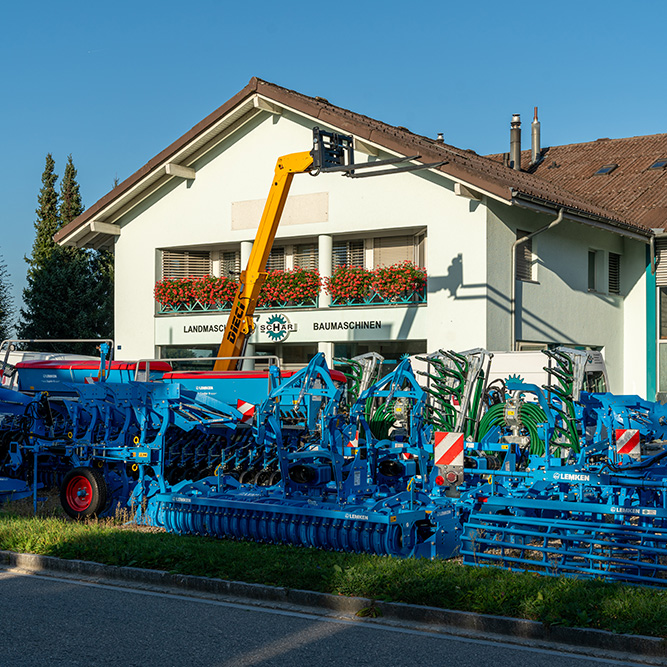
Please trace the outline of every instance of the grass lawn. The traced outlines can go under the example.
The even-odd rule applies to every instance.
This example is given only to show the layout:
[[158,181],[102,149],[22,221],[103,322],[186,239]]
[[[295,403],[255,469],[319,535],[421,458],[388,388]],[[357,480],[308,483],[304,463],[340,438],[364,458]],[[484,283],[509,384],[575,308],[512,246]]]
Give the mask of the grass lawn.
[[19,501],[0,507],[0,549],[53,556],[66,559],[81,559],[112,565],[159,569],[173,572],[383,600],[530,619],[549,624],[593,628],[663,637],[667,636],[667,591],[591,580],[543,577],[533,574],[518,574],[500,570],[463,566],[459,560],[400,560],[395,558],[321,551],[308,548],[182,536],[124,525],[122,519],[84,522],[73,522],[63,518],[54,501],[34,518],[30,501]]

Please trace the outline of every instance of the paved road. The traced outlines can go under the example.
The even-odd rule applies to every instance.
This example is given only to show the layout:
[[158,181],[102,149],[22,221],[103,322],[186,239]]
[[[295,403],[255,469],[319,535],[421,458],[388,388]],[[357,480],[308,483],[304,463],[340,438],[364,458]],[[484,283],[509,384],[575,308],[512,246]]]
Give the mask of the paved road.
[[634,663],[580,657],[561,652],[527,649],[490,642],[455,638],[407,629],[388,628],[366,622],[325,618],[291,611],[264,609],[244,605],[54,578],[0,571],[0,664],[6,667],[66,667],[195,666],[237,667],[314,665],[324,667],[408,666],[495,667],[599,667],[603,665],[630,665]]

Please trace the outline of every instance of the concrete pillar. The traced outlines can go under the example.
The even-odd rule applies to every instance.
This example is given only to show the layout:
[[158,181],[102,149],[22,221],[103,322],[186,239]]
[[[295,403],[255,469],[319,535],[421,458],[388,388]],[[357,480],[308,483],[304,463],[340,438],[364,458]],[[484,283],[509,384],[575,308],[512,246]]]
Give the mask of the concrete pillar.
[[240,267],[241,271],[245,270],[249,259],[253,244],[251,241],[242,241],[240,245]]
[[[320,275],[322,279],[331,277],[333,269],[333,240],[331,235],[320,235],[318,238],[318,266]],[[319,294],[319,308],[325,308],[330,306],[331,298],[322,287]]]
[[[331,277],[333,270],[333,238],[329,235],[320,235],[318,238],[318,265],[320,276],[323,280]],[[334,344],[330,342],[320,341],[318,344],[318,352],[324,353],[328,366],[333,369]],[[331,303],[331,298],[322,286],[319,295],[319,308],[328,308]]]
[[[255,370],[255,359],[244,359],[242,367],[242,370],[249,371]],[[250,357],[255,355],[255,344],[248,342],[246,346],[245,355],[246,357]]]
[[318,342],[318,352],[324,353],[327,364],[329,368],[333,368],[334,347],[334,343],[330,342]]

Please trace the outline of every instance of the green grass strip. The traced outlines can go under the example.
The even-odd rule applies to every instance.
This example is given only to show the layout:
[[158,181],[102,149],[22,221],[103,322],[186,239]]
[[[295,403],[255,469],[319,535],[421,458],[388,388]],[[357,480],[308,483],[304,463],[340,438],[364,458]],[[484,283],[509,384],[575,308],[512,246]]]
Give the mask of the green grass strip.
[[81,559],[112,565],[166,570],[172,572],[353,596],[530,619],[552,625],[595,628],[619,632],[665,637],[667,633],[667,591],[589,580],[544,577],[534,574],[518,574],[496,569],[466,567],[458,561],[401,560],[393,558],[320,551],[314,549],[236,541],[179,536],[162,532],[131,529],[112,521],[88,522],[71,522],[58,517],[23,517],[13,509],[0,509],[0,549],[70,559]]

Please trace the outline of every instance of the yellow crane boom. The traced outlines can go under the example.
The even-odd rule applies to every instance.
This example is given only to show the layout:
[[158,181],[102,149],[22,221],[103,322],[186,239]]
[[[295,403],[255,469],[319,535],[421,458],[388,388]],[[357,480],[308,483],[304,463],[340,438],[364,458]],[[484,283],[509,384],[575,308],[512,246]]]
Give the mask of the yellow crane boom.
[[[346,176],[354,178],[436,167],[445,163],[413,164],[378,171],[379,166],[399,164],[418,159],[420,155],[392,158],[357,164],[353,160],[352,137],[313,128],[313,149],[309,152],[294,153],[279,157],[276,164],[273,180],[246,268],[240,274],[238,287],[217,355],[220,359],[215,362],[214,370],[219,371],[233,370],[240,366],[247,341],[254,329],[253,316],[261,288],[267,277],[266,266],[294,175],[306,172],[316,175],[322,172],[341,172]],[[369,170],[359,175],[356,170]]]
[[254,328],[253,316],[260,290],[267,277],[266,266],[294,175],[308,171],[313,166],[313,158],[310,152],[301,152],[282,156],[277,160],[273,180],[246,268],[240,275],[239,287],[235,296],[217,356],[226,358],[217,360],[213,370],[231,370],[237,367],[238,360],[243,354],[247,340]]

